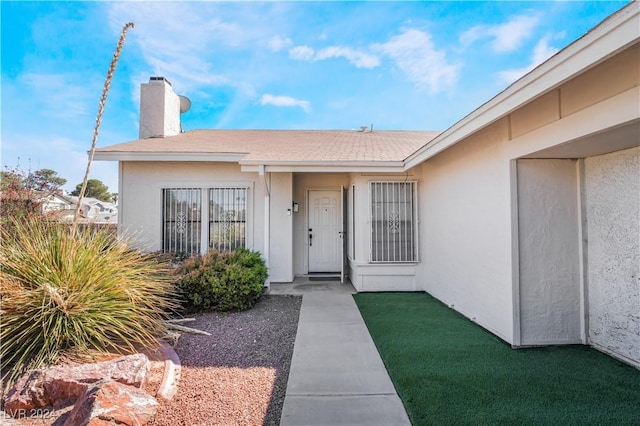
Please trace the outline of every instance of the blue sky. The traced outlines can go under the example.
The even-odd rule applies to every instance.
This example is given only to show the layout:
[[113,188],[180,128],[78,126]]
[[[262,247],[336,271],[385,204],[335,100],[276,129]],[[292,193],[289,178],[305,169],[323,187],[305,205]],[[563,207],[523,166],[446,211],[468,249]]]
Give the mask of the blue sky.
[[[193,108],[182,116],[184,130],[207,128],[355,129],[373,123],[376,129],[445,130],[538,64],[572,42],[628,2],[607,1],[499,2],[186,2],[1,2],[1,142],[2,164],[28,169],[52,168],[69,181],[64,189],[72,190],[82,180],[103,84],[123,24],[133,20],[136,26],[130,30],[110,90],[97,146],[104,146],[137,139],[139,86],[154,74],[170,79],[176,92],[191,98]],[[94,162],[91,175],[117,192],[117,163]]]

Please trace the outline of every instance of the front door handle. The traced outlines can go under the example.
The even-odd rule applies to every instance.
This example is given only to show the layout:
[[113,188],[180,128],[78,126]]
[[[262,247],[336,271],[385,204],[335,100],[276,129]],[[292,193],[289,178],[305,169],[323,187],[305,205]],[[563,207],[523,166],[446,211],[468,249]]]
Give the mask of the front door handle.
[[309,228],[309,246],[312,246],[312,236],[313,238],[312,232],[312,228]]

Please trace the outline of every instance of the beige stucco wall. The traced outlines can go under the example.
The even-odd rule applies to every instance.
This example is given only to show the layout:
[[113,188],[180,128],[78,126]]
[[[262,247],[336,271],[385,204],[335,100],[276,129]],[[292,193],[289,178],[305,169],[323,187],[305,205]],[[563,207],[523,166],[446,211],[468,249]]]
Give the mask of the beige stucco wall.
[[504,339],[511,342],[513,333],[511,250],[511,235],[510,166],[503,151],[508,139],[508,120],[502,120],[465,141],[458,144],[429,160],[420,167],[421,184],[420,195],[421,264],[418,271],[421,288]]
[[589,342],[624,358],[640,366],[640,148],[634,148],[605,155],[587,158],[585,164],[586,221],[588,225],[587,264],[589,327]]
[[[563,118],[567,118],[588,108],[630,91],[635,93],[634,89],[640,85],[640,45],[635,45],[570,81],[527,104],[510,114],[510,130],[511,138],[515,139],[530,132],[548,125]],[[640,106],[636,101],[636,113]],[[543,143],[537,147],[543,147]]]
[[[533,211],[519,212],[516,159],[529,156],[535,158],[538,153],[549,155],[550,149],[563,147],[561,158],[584,158],[584,139],[589,138],[590,149],[608,152],[621,148],[610,145],[606,132],[625,126],[636,125],[640,119],[638,49],[635,45],[575,79],[560,86],[427,160],[415,168],[420,177],[419,193],[421,262],[418,266],[418,286],[514,345],[526,344],[527,336],[542,341],[545,336],[566,332],[562,340],[573,341],[579,331],[583,340],[586,326],[584,319],[585,294],[582,246],[577,242],[570,252],[562,254],[574,283],[576,267],[581,278],[579,292],[572,283],[563,293],[562,312],[553,313],[553,292],[534,288],[535,278],[525,278],[525,297],[527,304],[521,313],[518,232],[518,214],[533,215]],[[576,174],[558,172],[558,180],[569,195],[575,187],[575,200],[580,197]],[[585,226],[578,211],[573,219],[568,212],[562,221],[553,217],[552,227],[562,227],[563,221],[580,227],[579,234]],[[530,327],[537,315],[546,315],[545,322],[525,330],[525,342],[520,342],[520,314]],[[568,322],[559,328],[553,324],[555,320]],[[612,193],[617,187],[612,183],[608,189]],[[521,208],[540,209],[538,205],[527,206]],[[576,322],[576,312],[580,312],[579,327]],[[635,297],[626,286],[627,297]],[[628,340],[626,344],[635,344],[636,340]],[[543,266],[530,264],[533,269]],[[640,143],[630,140],[628,144]],[[567,241],[573,237],[565,235]]]
[[270,173],[268,177],[270,184],[270,212],[269,216],[270,228],[270,246],[269,255],[270,275],[269,279],[273,282],[291,282],[293,279],[293,222],[294,214],[291,210],[293,197],[293,173]]
[[636,44],[610,59],[565,84],[560,88],[561,96],[561,109],[560,116],[565,117],[575,113],[589,106],[603,101],[611,97],[624,92],[640,84],[640,44]]
[[234,163],[182,162],[122,162],[121,167],[121,206],[119,219],[125,233],[131,235],[135,235],[138,247],[148,251],[162,250],[162,188],[207,188],[240,185],[249,187],[248,208],[247,247],[259,251],[264,255],[268,255],[269,281],[288,282],[293,279],[292,245],[293,233],[293,215],[286,211],[291,208],[292,196],[292,173],[267,174],[266,178],[269,188],[269,225],[270,246],[267,254],[264,245],[266,228],[265,223],[265,199],[266,191],[264,178],[256,173],[241,172],[239,165]]
[[263,251],[264,241],[264,211],[263,207],[264,186],[258,173],[241,173],[239,165],[231,163],[214,163],[148,162],[121,162],[120,167],[120,200],[119,221],[125,234],[135,235],[138,247],[148,251],[154,251],[162,249],[162,188],[206,188],[230,185],[246,185],[249,189],[248,212],[249,216],[246,245],[250,248]]

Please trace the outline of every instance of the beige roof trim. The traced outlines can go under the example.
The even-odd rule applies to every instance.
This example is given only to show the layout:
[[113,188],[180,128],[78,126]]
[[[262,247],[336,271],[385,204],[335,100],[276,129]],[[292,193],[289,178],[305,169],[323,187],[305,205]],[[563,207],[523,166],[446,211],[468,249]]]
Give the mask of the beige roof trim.
[[277,165],[268,164],[252,165],[241,165],[241,172],[259,172],[261,166],[264,166],[264,172],[307,172],[330,173],[370,172],[375,173],[405,173],[402,162],[395,165],[382,165],[378,163],[373,163],[369,165],[363,165],[362,163],[346,164],[340,164],[328,165],[325,163],[315,165],[303,164]]
[[371,167],[380,166],[385,167],[389,166],[394,167],[403,167],[404,163],[403,161],[336,161],[329,163],[325,161],[298,161],[276,160],[240,160],[239,163],[243,166],[253,166],[262,165],[290,167],[301,166],[313,166],[326,167],[328,164],[333,166],[344,167],[351,167],[364,166]]
[[94,155],[94,160],[107,161],[173,161],[218,162],[238,162],[247,154],[243,153],[210,153],[204,152],[200,153],[184,152],[133,152],[111,151],[96,151]]
[[451,127],[405,159],[405,170],[412,168],[512,112],[520,107],[607,59],[640,39],[640,2],[634,1],[612,15],[589,32],[542,64]]

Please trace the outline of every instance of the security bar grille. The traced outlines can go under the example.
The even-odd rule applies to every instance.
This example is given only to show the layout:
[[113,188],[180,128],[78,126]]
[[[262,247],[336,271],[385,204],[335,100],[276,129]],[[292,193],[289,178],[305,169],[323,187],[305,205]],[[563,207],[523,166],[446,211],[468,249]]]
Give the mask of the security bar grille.
[[209,247],[221,251],[231,251],[237,248],[246,246],[247,188],[214,188],[209,190]]
[[417,261],[416,236],[415,190],[416,182],[370,182],[371,206],[371,262],[383,262],[387,263],[400,262],[412,262]]
[[201,203],[202,191],[198,188],[163,189],[163,216],[164,220],[163,235],[163,252],[176,253],[191,256],[199,254],[201,245]]

